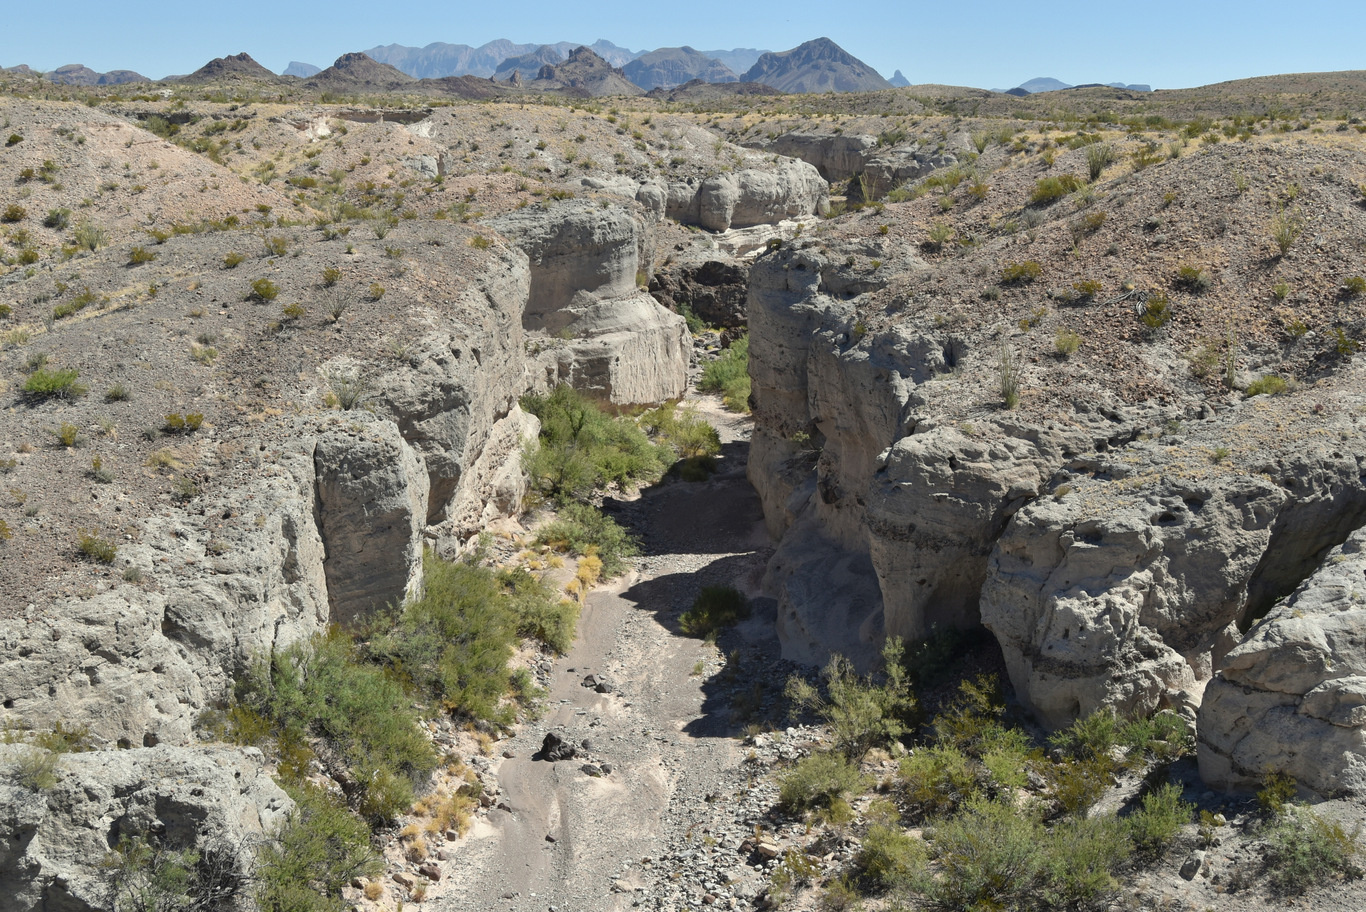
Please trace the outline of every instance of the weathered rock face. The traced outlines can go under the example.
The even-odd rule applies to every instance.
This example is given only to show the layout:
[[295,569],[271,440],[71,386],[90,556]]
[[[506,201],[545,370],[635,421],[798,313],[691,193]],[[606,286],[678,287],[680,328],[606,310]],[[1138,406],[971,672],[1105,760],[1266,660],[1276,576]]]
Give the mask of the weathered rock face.
[[895,147],[866,157],[862,172],[872,196],[876,198],[903,184],[926,176],[936,170],[957,164],[959,158],[951,152],[927,151],[919,148]]
[[693,197],[675,205],[675,188],[670,186],[668,217],[684,222],[694,222],[707,230],[722,231],[732,228],[741,228],[821,213],[828,205],[828,187],[817,171],[806,163],[787,160],[770,170],[744,169],[732,174],[721,174],[700,182]]
[[1256,788],[1269,768],[1289,772],[1303,785],[1325,796],[1366,793],[1366,584],[1366,531],[1359,530],[1332,552],[1319,568],[1224,657],[1220,670],[1206,688],[1197,721],[1201,778],[1215,788],[1248,789]]
[[657,301],[676,312],[685,307],[709,325],[736,329],[746,324],[746,301],[748,289],[748,268],[746,264],[713,260],[706,260],[702,262],[680,263],[657,271],[650,279],[649,292]]
[[[110,908],[105,858],[124,839],[156,837],[169,851],[193,849],[221,872],[225,883],[239,885],[234,899],[219,907],[229,911],[254,909],[249,890],[241,889],[253,868],[256,845],[280,829],[294,804],[264,771],[264,758],[256,748],[177,748],[165,747],[61,755],[57,769],[58,785],[44,793],[24,788],[11,776],[0,777],[0,892],[7,912],[61,911],[94,912]],[[0,766],[9,767],[33,747],[0,744]]]
[[0,665],[0,695],[13,715],[35,728],[50,728],[58,721],[69,727],[87,726],[96,742],[112,747],[188,742],[196,715],[227,692],[234,677],[253,657],[323,629],[328,620],[328,592],[324,569],[324,547],[316,526],[311,438],[248,463],[242,483],[217,488],[204,496],[202,506],[207,515],[232,517],[209,529],[182,511],[170,510],[146,529],[141,542],[122,545],[119,559],[159,584],[152,589],[126,585],[85,598],[75,597],[27,611],[28,617],[0,628],[0,646],[9,658]]
[[685,322],[638,289],[637,274],[648,262],[649,236],[643,215],[623,207],[605,208],[585,199],[542,211],[520,210],[490,222],[529,256],[531,273],[530,299],[522,321],[527,329],[542,331],[569,341],[555,352],[558,378],[580,390],[615,404],[656,402],[681,395],[686,386],[690,346]]
[[1234,473],[1171,483],[1134,484],[1143,474],[1159,475],[1166,466],[1133,464],[1148,446],[1138,443],[1125,450],[1125,458],[1101,467],[1106,480],[1077,478],[1065,496],[1041,498],[1022,508],[992,555],[981,602],[982,620],[1000,641],[1016,690],[1049,725],[1062,725],[1104,707],[1135,715],[1170,707],[1192,716],[1213,666],[1245,604],[1247,585],[1270,540],[1272,524],[1287,494],[1264,477]]
[[420,588],[422,531],[426,524],[429,486],[423,457],[400,436],[397,426],[386,420],[363,425],[351,424],[327,430],[316,439],[314,454],[321,534],[328,553],[324,565],[328,580],[332,622],[349,625],[389,605],[399,605]]
[[779,136],[769,142],[757,147],[809,163],[817,169],[821,177],[829,182],[845,180],[864,171],[866,159],[878,148],[877,137],[865,134],[841,134],[837,135],[791,132]]
[[[835,651],[866,660],[883,636],[924,637],[936,628],[984,625],[996,636],[1018,697],[1047,725],[1060,726],[1100,709],[1142,714],[1169,707],[1193,720],[1211,676],[1226,666],[1218,687],[1223,734],[1208,747],[1220,783],[1259,776],[1264,758],[1290,769],[1287,727],[1257,740],[1287,712],[1298,726],[1337,724],[1335,762],[1307,750],[1304,757],[1338,788],[1357,788],[1355,717],[1349,712],[1359,671],[1352,657],[1325,654],[1342,679],[1310,670],[1287,694],[1266,682],[1306,653],[1297,643],[1247,643],[1230,653],[1246,625],[1291,590],[1366,519],[1360,438],[1354,424],[1286,400],[1231,403],[1173,437],[1161,407],[1078,402],[1064,420],[1026,420],[964,390],[965,376],[992,374],[992,356],[953,332],[901,322],[879,332],[861,333],[852,304],[876,276],[839,266],[842,253],[799,244],[761,256],[750,272],[751,372],[756,421],[749,471],[778,544],[765,583],[779,601],[779,630],[787,656],[816,663]],[[1242,445],[1240,459],[1226,461],[1230,438]],[[1251,727],[1227,721],[1251,715]]]

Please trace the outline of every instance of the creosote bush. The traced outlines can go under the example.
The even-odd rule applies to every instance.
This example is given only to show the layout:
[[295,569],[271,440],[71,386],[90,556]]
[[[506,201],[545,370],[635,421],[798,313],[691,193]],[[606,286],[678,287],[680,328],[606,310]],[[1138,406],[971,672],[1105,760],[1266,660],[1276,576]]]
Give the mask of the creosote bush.
[[75,399],[85,394],[89,389],[78,381],[79,372],[74,369],[49,370],[41,366],[30,373],[23,384],[22,389],[26,397],[32,400],[39,400],[51,398],[66,399]]
[[857,764],[838,751],[812,753],[800,761],[779,780],[779,804],[786,812],[796,814],[829,806],[846,795],[856,793],[865,785]]
[[1035,187],[1031,193],[1029,203],[1035,206],[1047,206],[1080,189],[1083,184],[1082,180],[1071,173],[1043,178],[1037,181]]
[[788,680],[785,693],[794,707],[815,711],[830,728],[837,749],[854,760],[861,759],[870,748],[899,739],[917,719],[918,707],[903,660],[904,646],[900,638],[887,638],[882,649],[883,669],[880,677],[858,675],[848,658],[837,654],[832,657],[823,672],[824,694],[804,678],[795,675]]
[[1028,260],[1020,262],[1009,262],[1003,267],[999,284],[1006,285],[1027,284],[1039,278],[1042,273],[1042,267],[1037,261]]
[[265,278],[260,278],[253,281],[247,297],[263,303],[272,301],[279,295],[279,287],[272,281]]

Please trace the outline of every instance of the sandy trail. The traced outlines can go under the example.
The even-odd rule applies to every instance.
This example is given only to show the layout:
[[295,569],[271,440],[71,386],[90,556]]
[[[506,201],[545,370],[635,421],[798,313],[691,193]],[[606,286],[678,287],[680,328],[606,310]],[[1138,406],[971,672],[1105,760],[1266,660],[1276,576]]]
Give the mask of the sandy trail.
[[[742,753],[722,713],[704,702],[704,677],[693,674],[699,663],[716,665],[717,648],[676,632],[677,611],[691,603],[701,585],[724,583],[751,588],[768,555],[758,499],[743,476],[749,423],[707,405],[708,418],[719,424],[726,448],[718,474],[704,484],[665,484],[620,507],[622,517],[643,540],[645,553],[636,571],[589,596],[572,650],[554,665],[544,716],[501,744],[496,765],[501,802],[444,865],[445,882],[424,907],[449,912],[473,910],[582,912],[630,909],[658,872],[653,863],[668,851],[670,825],[740,762]],[[579,757],[554,763],[532,758],[550,730],[579,747]],[[600,693],[582,683],[588,673],[606,677],[614,692]],[[611,766],[611,773],[596,778],[583,770],[586,764]],[[766,637],[764,624],[751,623],[750,637]]]

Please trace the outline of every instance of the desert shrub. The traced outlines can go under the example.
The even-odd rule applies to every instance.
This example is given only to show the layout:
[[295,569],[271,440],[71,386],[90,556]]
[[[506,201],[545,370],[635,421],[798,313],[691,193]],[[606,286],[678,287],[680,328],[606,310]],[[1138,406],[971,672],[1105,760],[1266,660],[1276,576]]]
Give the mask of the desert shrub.
[[560,506],[558,518],[544,526],[537,532],[535,543],[571,552],[579,556],[596,555],[602,562],[602,573],[609,577],[617,576],[626,570],[626,559],[639,553],[639,547],[631,535],[615,521],[590,505],[569,501]]
[[1085,145],[1085,155],[1087,163],[1089,180],[1093,182],[1097,180],[1105,169],[1116,160],[1117,156],[1115,149],[1110,144],[1097,142]]
[[1029,260],[1020,262],[1009,262],[1003,267],[999,284],[1005,285],[1026,284],[1039,278],[1042,272],[1042,266],[1036,261]]
[[341,899],[341,890],[357,877],[378,875],[383,869],[382,861],[370,845],[368,827],[322,789],[308,784],[293,786],[285,786],[297,804],[279,832],[261,846],[258,857],[256,900],[262,912],[345,912],[351,906]]
[[838,654],[832,656],[823,673],[826,692],[824,696],[804,678],[794,676],[788,680],[785,693],[795,707],[815,711],[829,727],[837,748],[851,758],[860,759],[872,746],[888,743],[901,737],[915,719],[918,707],[903,662],[904,647],[900,638],[887,638],[882,649],[883,669],[881,678],[859,676],[848,659]]
[[383,286],[378,283],[372,283],[367,290],[367,296],[371,301],[376,302],[380,300],[385,295],[385,290]]
[[1083,182],[1073,174],[1063,174],[1039,179],[1031,193],[1029,201],[1031,205],[1040,206],[1049,205],[1081,188]]
[[446,711],[504,726],[511,725],[517,707],[505,701],[513,682],[507,665],[521,629],[544,632],[562,646],[572,640],[572,614],[551,618],[552,593],[514,575],[501,575],[472,563],[443,561],[428,553],[424,560],[424,595],[405,606],[390,628],[370,639],[369,655],[389,668],[390,673],[441,704]]
[[923,869],[926,856],[924,844],[894,825],[874,823],[868,829],[863,839],[855,864],[856,869],[864,882],[874,889],[885,890],[904,881],[914,873]]
[[679,623],[682,631],[690,635],[707,637],[726,627],[732,626],[748,616],[750,611],[748,601],[742,593],[730,586],[705,586],[691,607],[680,616]]
[[43,222],[44,226],[50,228],[58,230],[64,230],[68,227],[71,214],[71,210],[64,208],[54,208],[49,210],[45,217]]
[[528,394],[521,399],[522,407],[540,420],[542,425],[537,444],[524,455],[524,463],[538,492],[563,504],[574,498],[580,498],[597,488],[610,484],[625,486],[656,480],[663,472],[670,453],[652,442],[634,421],[609,416],[579,393],[566,385],[561,385],[547,396]]
[[12,761],[10,775],[13,781],[22,787],[31,791],[42,792],[54,788],[57,783],[56,771],[60,758],[59,754],[37,746],[30,746],[21,750]]
[[122,835],[117,845],[103,860],[106,894],[104,907],[114,912],[162,912],[167,909],[194,912],[224,908],[245,891],[249,873],[241,869],[233,849],[210,837],[203,839],[199,847],[174,849],[162,836]]
[[1249,384],[1244,391],[1248,398],[1259,395],[1279,395],[1287,389],[1287,381],[1283,378],[1273,374],[1260,376]]
[[1295,211],[1288,211],[1282,210],[1273,218],[1269,228],[1270,235],[1280,254],[1284,256],[1303,232],[1305,224],[1303,217]]
[[779,806],[788,813],[795,814],[826,807],[847,794],[857,794],[865,784],[857,765],[839,751],[813,753],[799,761],[793,768],[779,778]]
[[1044,875],[1038,898],[1044,908],[1067,909],[1098,909],[1109,908],[1120,888],[1114,874],[1128,862],[1131,846],[1123,824],[1111,816],[1066,821],[1053,826],[1044,845]]
[[331,394],[334,398],[336,406],[342,410],[352,410],[363,406],[369,397],[371,388],[368,380],[360,372],[348,373],[336,369],[323,374]]
[[953,746],[938,745],[919,749],[899,761],[898,785],[907,804],[926,817],[949,814],[978,794],[979,788],[976,766],[968,756]]
[[1287,806],[1277,815],[1266,831],[1265,869],[1273,889],[1282,894],[1301,894],[1332,879],[1343,877],[1358,878],[1362,872],[1355,859],[1360,850],[1356,834],[1348,834],[1341,825],[1325,819],[1308,808]]
[[1356,297],[1366,294],[1366,279],[1361,276],[1351,276],[1344,280],[1342,288],[1345,295],[1349,297]]
[[136,246],[131,249],[129,256],[129,265],[141,265],[152,261],[156,259],[157,254],[140,246]]
[[59,445],[68,448],[72,448],[83,444],[83,440],[77,426],[69,422],[64,422],[56,428],[50,430]]
[[517,620],[517,631],[520,636],[537,640],[560,654],[566,654],[572,644],[579,615],[579,607],[576,602],[561,598],[555,588],[542,579],[524,570],[509,568],[499,572],[499,581],[503,586]]
[[1066,358],[1075,353],[1081,345],[1081,337],[1078,333],[1061,327],[1055,335],[1055,350],[1058,356]]
[[39,367],[30,373],[23,384],[22,389],[26,397],[32,400],[41,400],[50,398],[73,399],[85,394],[89,389],[78,381],[79,372],[74,369],[49,370],[43,367]]
[[78,530],[77,539],[77,548],[81,554],[99,563],[106,564],[112,564],[117,554],[117,546],[111,541],[102,537],[99,533],[85,530]]
[[201,413],[171,413],[164,416],[163,431],[169,434],[187,434],[199,430],[203,424],[205,416]]
[[954,235],[954,228],[947,223],[936,221],[927,232],[927,240],[923,246],[932,251],[939,251]]
[[1258,804],[1264,813],[1270,815],[1281,814],[1294,800],[1297,793],[1297,783],[1293,777],[1283,772],[1271,770],[1267,772],[1262,785],[1256,796]]
[[477,234],[469,239],[468,243],[470,247],[481,250],[485,250],[491,247],[491,241],[485,236]]
[[285,237],[279,236],[270,236],[263,238],[263,255],[267,257],[277,257],[284,256],[288,250],[288,241]]
[[1149,295],[1144,303],[1139,319],[1148,330],[1155,331],[1165,325],[1172,318],[1172,310],[1170,304],[1170,299],[1164,294],[1158,293]]
[[[326,739],[345,761],[356,787],[355,799],[362,814],[375,823],[391,820],[413,803],[413,783],[436,767],[437,757],[420,727],[409,698],[400,685],[380,667],[363,660],[348,635],[336,630],[303,643],[295,643],[254,664],[235,689],[239,706],[261,720],[283,749],[295,745],[298,751],[309,736]],[[295,762],[301,773],[307,764]]]
[[332,287],[339,281],[342,275],[341,270],[335,267],[327,267],[322,270],[322,284],[326,287]]
[[73,236],[77,247],[91,251],[95,251],[108,243],[108,236],[106,230],[87,222],[82,222],[74,231]]
[[1013,410],[1019,404],[1020,394],[1020,373],[1013,349],[1008,343],[1004,343],[1002,347],[997,367],[998,385],[1003,407],[1008,410]]
[[224,256],[224,268],[231,269],[239,265],[245,260],[245,256],[236,252],[232,252]]
[[1150,857],[1159,857],[1167,851],[1182,827],[1191,821],[1194,811],[1194,806],[1182,800],[1180,787],[1170,783],[1165,783],[1143,796],[1140,808],[1127,818],[1133,842],[1139,851]]
[[1212,281],[1207,272],[1201,267],[1187,264],[1179,266],[1174,281],[1175,287],[1198,295],[1208,290],[1212,286]]
[[0,211],[0,221],[8,223],[14,223],[23,220],[27,215],[27,211],[24,207],[17,204],[10,204]]
[[270,280],[265,278],[258,278],[251,283],[250,290],[247,297],[262,302],[271,302],[279,295],[279,287]]
[[1020,900],[1038,894],[1045,880],[1047,861],[1045,853],[1046,833],[1035,815],[1005,804],[977,798],[959,815],[935,823],[931,840],[931,855],[938,862],[941,876],[932,876],[927,870],[913,880],[914,887],[934,909],[947,910],[1018,908]]
[[697,387],[701,390],[720,393],[728,410],[748,414],[751,382],[748,372],[748,352],[749,342],[747,334],[738,339],[716,359],[705,366]]

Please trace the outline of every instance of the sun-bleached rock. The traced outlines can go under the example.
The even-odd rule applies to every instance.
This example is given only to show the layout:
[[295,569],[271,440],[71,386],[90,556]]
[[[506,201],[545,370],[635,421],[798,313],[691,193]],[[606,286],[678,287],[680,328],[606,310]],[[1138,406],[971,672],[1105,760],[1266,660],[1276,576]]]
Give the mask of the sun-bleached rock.
[[418,592],[421,583],[422,535],[428,512],[429,481],[422,456],[402,438],[396,425],[389,421],[362,422],[351,420],[327,429],[316,438],[314,453],[320,531],[328,554],[324,563],[333,623],[352,624],[387,606],[399,605]]
[[1206,687],[1198,718],[1198,753],[1202,778],[1214,788],[1254,789],[1270,769],[1288,773],[1304,786],[1326,796],[1366,793],[1366,530],[1359,530],[1329,554],[1320,567],[1262,620],[1227,654],[1217,675]]
[[0,744],[0,766],[8,774],[0,777],[0,890],[7,912],[35,912],[58,909],[68,912],[94,912],[110,908],[108,857],[122,840],[153,840],[173,852],[195,850],[206,869],[217,870],[225,887],[238,886],[218,908],[233,912],[256,908],[247,884],[255,864],[257,846],[277,833],[295,804],[266,772],[264,756],[255,748],[215,747],[170,747],[64,754],[58,757],[56,786],[44,791],[25,788],[9,772],[34,747],[18,744]]

